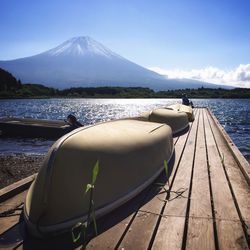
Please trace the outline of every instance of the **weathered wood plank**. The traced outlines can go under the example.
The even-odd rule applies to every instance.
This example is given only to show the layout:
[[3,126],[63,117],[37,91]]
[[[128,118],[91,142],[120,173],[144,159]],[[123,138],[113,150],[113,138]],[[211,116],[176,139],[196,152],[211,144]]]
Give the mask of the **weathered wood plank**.
[[[15,208],[23,203],[27,193],[27,190],[26,190],[5,201],[0,204],[0,213],[2,213],[11,209]],[[18,215],[12,216],[0,217],[0,234],[4,233],[4,232],[17,223],[18,223],[20,215],[19,217],[19,215],[21,211],[13,213],[13,215],[16,214]]]
[[[238,243],[237,242],[239,238],[243,237],[245,246],[247,249],[247,245],[243,230],[240,223],[235,223],[240,221],[239,217],[234,203],[222,165],[220,156],[219,155],[216,146],[212,133],[208,120],[207,115],[204,115],[204,122],[206,138],[207,151],[208,155],[209,169],[211,178],[213,197],[215,212],[215,216],[218,236],[219,246],[222,249],[228,249],[237,248]],[[225,223],[222,223],[222,221],[227,221],[227,227],[225,227]]]
[[21,180],[14,183],[4,188],[0,189],[0,201],[1,203],[16,195],[25,190],[27,190],[36,177],[36,174],[35,174]]
[[[186,145],[184,151],[181,161],[179,165],[178,171],[171,190],[176,192],[182,190],[185,192],[179,196],[175,193],[171,193],[168,201],[166,204],[163,214],[164,217],[170,217],[166,226],[166,219],[161,219],[157,232],[154,239],[153,245],[153,249],[174,249],[182,245],[184,229],[185,225],[185,219],[188,201],[187,196],[188,198],[193,162],[194,152],[195,148],[196,136],[198,125],[199,115],[199,111],[198,111],[194,122]],[[175,242],[172,248],[169,244],[169,242]],[[164,239],[168,239],[167,241]]]
[[210,219],[212,218],[211,201],[209,189],[209,181],[207,165],[206,156],[206,149],[204,137],[204,126],[202,117],[203,113],[201,115],[199,122],[199,126],[198,130],[195,156],[194,163],[193,177],[192,186],[191,200],[190,211],[190,217],[204,217]]
[[243,233],[241,229],[241,222],[237,221],[217,220],[216,222],[217,224],[219,240],[220,249],[226,249],[224,250],[233,249],[249,249],[247,245],[246,240]]
[[[188,140],[184,150],[178,170],[177,174],[172,187],[170,197],[164,212],[164,215],[179,216],[186,216],[186,212],[187,198],[189,191],[191,175],[193,164],[193,160],[195,148],[196,135],[198,126],[198,118],[199,114],[198,113],[194,122],[188,138]],[[173,193],[179,190],[185,190],[185,191],[182,196],[176,197],[176,193]]]
[[[127,205],[124,206],[119,208],[99,221],[97,221],[97,227],[99,232],[100,228],[104,228],[101,233],[96,237],[91,240],[87,245],[86,249],[115,249],[118,243],[122,236],[129,228],[139,208],[139,204],[142,203],[137,201],[133,202],[132,200],[132,205],[130,201]],[[132,211],[123,217],[125,217],[123,220],[119,219],[120,215],[120,213],[125,211],[126,213],[126,206]],[[109,224],[109,221],[113,219],[115,217],[117,217],[116,223],[114,223],[110,225],[105,225],[106,223]],[[142,194],[143,198],[145,197]],[[134,198],[137,199],[138,197]]]
[[209,114],[208,118],[210,122],[214,136],[216,140],[219,152],[223,159],[224,165],[229,178],[234,193],[241,212],[242,216],[245,221],[250,221],[250,187],[247,182],[232,154],[221,135],[219,129],[210,115]]
[[152,249],[162,250],[171,249],[181,249],[182,245],[183,230],[185,222],[185,218],[183,217],[168,216],[166,217],[162,217],[160,227],[157,232],[157,234],[155,240],[153,244]]
[[0,213],[7,210],[15,207],[19,205],[24,202],[26,195],[28,190],[26,190],[5,201],[0,204]]
[[223,139],[223,143],[222,141],[218,143],[222,143],[224,145],[226,144],[228,147],[230,151],[230,153],[234,158],[241,170],[248,183],[249,187],[250,185],[250,167],[248,162],[242,154],[226,132],[225,130],[214,115],[208,110],[208,112],[213,121],[213,124],[215,124],[215,126],[219,131],[221,136],[219,138]]
[[88,243],[86,249],[114,249],[122,235],[122,234],[126,229],[133,215],[131,215],[129,216],[120,222],[116,225],[110,228],[106,231],[99,235]]
[[224,219],[239,220],[232,198],[228,185],[223,169],[223,167],[221,163],[221,159],[217,151],[216,145],[209,125],[206,114],[204,117],[205,125],[207,148],[208,155],[209,167],[213,189],[214,202],[217,204],[216,213],[218,219]]
[[199,123],[195,156],[194,165],[192,187],[190,210],[189,216],[190,218],[188,222],[188,229],[186,245],[187,249],[215,249],[214,241],[213,220],[212,213],[211,200],[209,186],[209,179],[207,165],[206,147],[205,143],[204,134],[203,113],[201,110],[201,117]]
[[214,234],[213,229],[213,221],[212,219],[204,218],[194,218],[190,217],[189,219],[188,234],[188,238],[186,244],[186,249],[191,249],[189,250],[198,249],[196,250],[203,249],[215,249],[215,246],[213,234]]

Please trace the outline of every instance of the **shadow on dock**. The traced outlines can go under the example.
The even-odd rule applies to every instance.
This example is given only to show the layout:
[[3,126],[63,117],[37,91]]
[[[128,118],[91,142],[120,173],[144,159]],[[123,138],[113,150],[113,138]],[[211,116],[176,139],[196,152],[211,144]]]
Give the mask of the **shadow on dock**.
[[185,129],[180,132],[177,133],[173,135],[173,138],[179,137],[185,134],[189,131],[190,127],[190,125],[188,125]]

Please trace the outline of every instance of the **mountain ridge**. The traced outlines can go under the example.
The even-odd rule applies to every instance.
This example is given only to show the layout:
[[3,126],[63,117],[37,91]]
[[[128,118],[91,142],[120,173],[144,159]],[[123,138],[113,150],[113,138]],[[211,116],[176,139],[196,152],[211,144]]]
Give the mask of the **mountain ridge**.
[[0,67],[10,72],[23,82],[30,83],[40,83],[50,87],[62,89],[73,87],[86,87],[109,86],[123,86],[132,87],[136,86],[147,87],[157,90],[165,89],[198,88],[202,86],[216,88],[218,85],[191,80],[167,79],[157,73],[147,69],[119,55],[95,40],[87,36],[82,36],[78,37],[74,37],[51,49],[36,55],[13,60],[4,61],[0,61]]

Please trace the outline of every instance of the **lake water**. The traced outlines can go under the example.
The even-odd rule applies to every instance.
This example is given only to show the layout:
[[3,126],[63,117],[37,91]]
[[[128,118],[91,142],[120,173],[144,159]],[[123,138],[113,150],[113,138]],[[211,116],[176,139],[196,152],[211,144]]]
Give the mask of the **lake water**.
[[[181,101],[176,99],[21,99],[19,100],[0,100],[0,117],[12,116],[15,117],[24,117],[59,120],[64,120],[68,114],[72,113],[85,125],[108,120],[139,115],[142,112],[154,109],[155,108],[170,105]],[[227,99],[193,99],[194,106],[209,107],[223,126],[245,157],[250,163],[250,100],[236,99],[231,100]],[[38,154],[45,154],[54,141],[38,139],[0,139],[0,154],[13,154],[17,153]]]

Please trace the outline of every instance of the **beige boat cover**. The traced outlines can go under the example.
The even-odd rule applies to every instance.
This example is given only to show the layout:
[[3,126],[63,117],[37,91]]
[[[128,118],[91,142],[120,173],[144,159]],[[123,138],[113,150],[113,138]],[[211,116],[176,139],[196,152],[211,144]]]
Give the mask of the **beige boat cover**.
[[190,106],[180,104],[176,103],[178,104],[171,105],[166,108],[169,109],[169,108],[174,110],[177,111],[185,112],[188,116],[188,118],[189,122],[193,122],[194,120],[194,116],[192,107]]
[[140,119],[146,121],[162,123],[164,123],[170,126],[174,135],[186,129],[189,125],[188,118],[186,114],[186,113],[169,109],[164,108],[160,108],[149,112],[142,113],[139,118]]
[[92,169],[98,159],[99,160],[100,168],[94,191],[94,199],[97,217],[107,213],[133,197],[148,185],[159,175],[163,168],[164,160],[169,161],[172,155],[173,149],[173,145],[172,132],[170,127],[164,124],[125,119],[97,124],[93,126],[80,128],[66,135],[58,140],[49,151],[36,179],[32,184],[26,197],[24,213],[26,222],[29,230],[33,235],[42,236],[41,233],[58,233],[69,229],[81,220],[86,220],[87,213],[89,206],[89,194],[85,194],[86,185],[91,182]]

